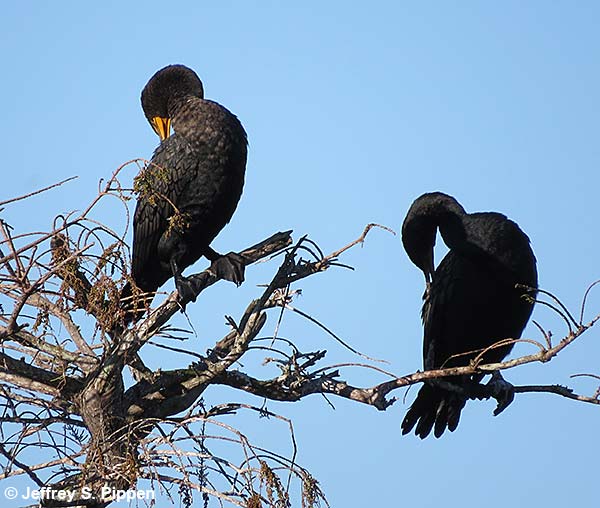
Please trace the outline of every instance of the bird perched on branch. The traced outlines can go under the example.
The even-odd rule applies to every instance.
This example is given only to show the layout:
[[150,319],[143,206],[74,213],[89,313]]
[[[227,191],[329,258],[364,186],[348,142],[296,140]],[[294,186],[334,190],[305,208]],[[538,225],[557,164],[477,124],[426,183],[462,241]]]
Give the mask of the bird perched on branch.
[[[162,141],[149,164],[136,178],[135,189],[139,195],[134,217],[133,240],[132,277],[137,287],[145,293],[153,293],[170,278],[174,277],[180,300],[184,303],[194,298],[192,283],[181,274],[183,270],[203,256],[212,262],[211,267],[216,274],[239,285],[244,279],[244,264],[242,259],[233,252],[223,256],[210,247],[212,241],[232,217],[242,193],[247,155],[247,139],[245,131],[237,117],[218,103],[204,99],[203,86],[195,72],[182,65],[171,65],[159,70],[148,82],[140,95],[144,114]],[[131,295],[131,286],[127,284],[122,293],[122,299]],[[170,135],[171,126],[175,134]]]
[[[451,196],[438,192],[423,194],[410,207],[402,227],[402,241],[409,258],[424,273],[427,287],[422,312],[424,327],[423,357],[425,370],[466,366],[487,348],[505,339],[519,339],[532,311],[537,279],[536,261],[527,236],[516,223],[498,212],[466,213],[463,207]],[[437,438],[447,429],[454,432],[459,422],[460,414],[466,402],[465,396],[434,381],[424,383],[402,422],[402,433],[407,435],[416,425],[415,434],[423,439],[433,430]],[[501,362],[513,347],[511,343],[488,349],[481,357],[482,363]],[[433,250],[438,228],[449,251],[435,270]],[[462,387],[478,383],[484,375],[445,377],[443,382]],[[517,285],[535,289],[529,291]]]

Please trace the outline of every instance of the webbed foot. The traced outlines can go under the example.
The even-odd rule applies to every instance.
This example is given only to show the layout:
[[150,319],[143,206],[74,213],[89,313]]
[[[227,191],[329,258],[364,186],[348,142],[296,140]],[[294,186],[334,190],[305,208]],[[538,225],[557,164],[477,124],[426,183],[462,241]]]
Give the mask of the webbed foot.
[[236,253],[230,252],[229,254],[223,255],[212,261],[210,269],[216,276],[235,283],[238,287],[244,281],[245,263],[243,257]]
[[508,407],[513,402],[515,394],[514,386],[503,378],[499,371],[497,371],[492,374],[491,380],[485,385],[490,388],[490,395],[495,398],[497,402],[497,406],[493,412],[494,416],[498,415]]
[[193,282],[189,279],[181,275],[175,275],[175,283],[178,294],[178,300],[184,311],[187,303],[194,302],[196,299],[196,293]]

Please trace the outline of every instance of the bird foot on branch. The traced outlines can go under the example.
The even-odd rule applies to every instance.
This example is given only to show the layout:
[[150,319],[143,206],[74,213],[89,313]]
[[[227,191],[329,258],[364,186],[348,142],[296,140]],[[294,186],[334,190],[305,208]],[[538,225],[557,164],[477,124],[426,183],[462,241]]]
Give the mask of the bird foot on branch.
[[498,416],[502,412],[513,402],[515,394],[514,386],[503,378],[500,372],[498,370],[492,374],[490,381],[485,385],[490,391],[490,396],[497,400],[497,406],[493,412],[494,416]]
[[481,400],[493,398],[497,401],[497,406],[493,412],[494,416],[498,415],[508,407],[513,402],[515,394],[514,386],[503,378],[499,371],[493,372],[490,381],[486,384],[474,382],[469,385],[465,386],[466,390],[465,394],[466,398]]
[[201,359],[195,362],[192,362],[191,367],[193,370],[199,373],[203,373],[208,369],[208,365],[206,361],[203,359]]
[[182,308],[182,311],[184,311],[187,304],[196,300],[196,294],[195,285],[193,281],[181,275],[177,275],[179,276],[175,276],[175,283],[178,294],[178,301]]
[[246,262],[242,256],[234,252],[231,252],[218,258],[211,263],[211,271],[218,277],[234,283],[238,286],[244,281],[244,275]]

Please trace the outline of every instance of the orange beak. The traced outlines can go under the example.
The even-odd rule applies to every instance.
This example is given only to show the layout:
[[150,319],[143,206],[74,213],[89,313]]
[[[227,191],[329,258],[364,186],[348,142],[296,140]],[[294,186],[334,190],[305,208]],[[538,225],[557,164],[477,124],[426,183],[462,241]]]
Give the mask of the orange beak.
[[170,136],[170,132],[171,120],[170,118],[157,117],[153,117],[151,121],[151,125],[156,133],[160,138],[162,142],[163,141]]

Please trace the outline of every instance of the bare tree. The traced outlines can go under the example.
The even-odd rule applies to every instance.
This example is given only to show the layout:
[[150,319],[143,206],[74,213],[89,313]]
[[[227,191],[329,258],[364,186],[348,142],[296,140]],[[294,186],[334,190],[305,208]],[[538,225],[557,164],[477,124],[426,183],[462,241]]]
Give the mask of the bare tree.
[[[300,505],[305,508],[327,503],[317,481],[295,461],[296,449],[292,422],[265,409],[263,400],[297,401],[311,394],[331,394],[383,410],[395,402],[392,391],[420,382],[448,376],[497,372],[531,362],[548,362],[596,323],[600,315],[584,323],[586,292],[578,320],[551,294],[540,290],[541,304],[551,306],[565,321],[568,333],[557,343],[539,324],[542,340],[521,339],[501,341],[526,342],[537,347],[536,353],[488,366],[476,360],[468,366],[398,376],[381,368],[379,363],[352,349],[325,326],[292,306],[299,281],[336,266],[346,267],[338,260],[347,250],[364,241],[370,229],[381,226],[369,224],[359,238],[326,256],[314,242],[305,237],[293,242],[291,232],[278,233],[240,252],[247,265],[270,259],[274,267],[272,279],[259,290],[240,317],[227,317],[231,330],[203,354],[173,345],[183,333],[168,324],[181,307],[174,292],[152,309],[143,295],[134,293],[134,303],[148,307],[142,319],[128,326],[119,291],[129,279],[129,252],[123,233],[114,232],[93,215],[100,200],[115,198],[126,205],[131,193],[120,186],[117,175],[128,164],[144,164],[138,159],[119,168],[84,212],[57,217],[49,232],[16,232],[1,220],[0,267],[0,415],[2,479],[24,474],[45,493],[44,506],[106,506],[142,481],[190,506],[194,490],[202,493],[206,506],[211,496],[219,502],[247,507]],[[273,335],[260,336],[269,315],[278,324],[284,312],[298,312],[328,332],[362,360],[335,365],[322,365],[327,351],[303,351],[294,341]],[[286,455],[253,444],[243,431],[227,423],[223,416],[250,410],[284,422],[289,426],[291,449]],[[226,401],[208,409],[201,396],[210,385],[224,385],[256,395],[257,406]],[[152,346],[187,355],[192,359],[174,370],[152,370],[144,364],[144,353]],[[248,354],[267,354],[266,360],[279,366],[279,376],[262,380],[238,368],[238,361]],[[586,397],[560,385],[514,386],[514,393],[549,392],[587,403],[600,404],[600,391]],[[355,387],[342,376],[348,366],[374,370],[384,379],[372,387]],[[219,279],[208,269],[192,276],[197,297]],[[499,398],[493,383],[463,394],[469,398]],[[3,208],[66,182],[0,203]]]

